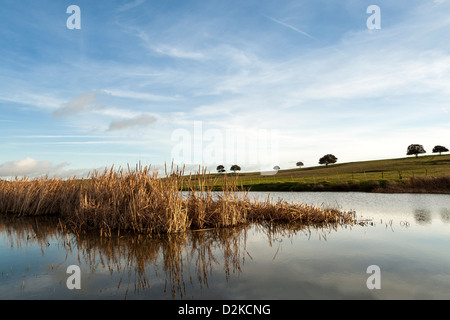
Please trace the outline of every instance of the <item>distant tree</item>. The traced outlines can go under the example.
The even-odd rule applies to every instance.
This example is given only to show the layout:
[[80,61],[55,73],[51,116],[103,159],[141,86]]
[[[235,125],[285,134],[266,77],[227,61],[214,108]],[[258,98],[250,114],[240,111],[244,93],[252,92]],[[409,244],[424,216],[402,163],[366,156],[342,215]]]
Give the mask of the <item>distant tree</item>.
[[296,166],[300,167],[304,166],[303,162],[298,162],[297,161]]
[[408,146],[407,151],[407,155],[415,155],[416,157],[417,158],[419,154],[421,154],[426,153],[426,152],[423,146],[419,144],[412,144]]
[[277,164],[277,166],[275,166],[274,165],[273,170],[280,170],[280,168]]
[[447,152],[449,151],[446,147],[438,145],[439,146],[435,146],[432,151],[434,153],[439,153],[441,155],[442,152]]
[[233,165],[230,169],[232,171],[235,173],[237,172],[235,171],[240,171],[241,169],[241,167],[237,165]]
[[336,163],[338,159],[333,155],[332,154],[328,154],[319,159],[319,164],[326,164],[324,165],[328,166],[328,164],[332,164]]
[[219,173],[223,173],[226,172],[225,167],[222,165],[218,165],[220,166],[216,166],[218,167],[216,168]]

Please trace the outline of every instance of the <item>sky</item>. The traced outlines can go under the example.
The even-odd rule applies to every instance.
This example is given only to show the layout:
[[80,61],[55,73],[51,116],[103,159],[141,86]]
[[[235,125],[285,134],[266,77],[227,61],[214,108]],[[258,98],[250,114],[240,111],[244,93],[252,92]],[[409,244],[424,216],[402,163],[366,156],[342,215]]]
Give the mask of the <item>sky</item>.
[[[422,144],[429,155],[435,145],[450,146],[450,0],[341,0],[226,0],[136,0],[60,1],[2,0],[0,6],[0,178],[51,176],[86,176],[89,172],[107,167],[133,167],[139,163],[161,170],[172,165],[194,170],[200,166],[212,171],[219,165],[240,165],[243,171],[264,171],[278,165],[281,169],[294,168],[299,160],[306,166],[315,166],[323,155],[333,153],[340,163],[346,162],[405,157],[408,144]],[[379,15],[367,9],[372,5],[379,6]],[[78,6],[79,11],[66,10],[72,5]],[[379,28],[373,28],[368,21],[379,23]]]

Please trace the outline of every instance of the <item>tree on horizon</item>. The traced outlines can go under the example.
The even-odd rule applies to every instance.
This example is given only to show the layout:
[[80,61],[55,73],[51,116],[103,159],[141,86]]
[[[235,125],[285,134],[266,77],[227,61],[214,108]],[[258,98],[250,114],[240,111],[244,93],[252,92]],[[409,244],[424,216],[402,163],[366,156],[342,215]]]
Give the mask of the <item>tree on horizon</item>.
[[328,154],[319,159],[319,164],[326,164],[324,165],[328,166],[328,164],[333,164],[337,162],[338,158],[331,154]]
[[220,173],[222,173],[226,172],[225,167],[222,165],[218,165],[220,166],[217,166],[216,170]]
[[441,156],[442,152],[447,152],[449,151],[446,147],[438,145],[434,147],[432,151],[434,153],[439,153],[439,156],[440,154]]
[[296,166],[300,167],[304,166],[303,162],[300,161],[296,163]]
[[417,155],[426,153],[426,151],[422,145],[418,144],[412,144],[408,146],[407,151],[407,155],[415,155],[417,159],[418,157],[419,156]]
[[241,169],[241,167],[237,165],[233,165],[230,169],[232,171],[235,173],[237,172],[235,171],[240,171]]

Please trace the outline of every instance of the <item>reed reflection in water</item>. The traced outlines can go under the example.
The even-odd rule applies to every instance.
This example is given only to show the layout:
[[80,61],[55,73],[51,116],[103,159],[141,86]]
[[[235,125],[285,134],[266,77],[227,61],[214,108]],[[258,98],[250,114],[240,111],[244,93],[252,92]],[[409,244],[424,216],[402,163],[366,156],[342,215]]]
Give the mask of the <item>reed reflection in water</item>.
[[[18,249],[18,254],[23,250],[39,251],[48,268],[40,269],[32,264],[43,264],[38,260],[27,260],[28,254],[22,256],[21,265],[36,270],[34,276],[30,274],[15,275],[10,273],[4,286],[0,285],[0,295],[1,299],[18,298],[59,299],[86,298],[90,299],[115,298],[125,298],[138,299],[142,298],[165,299],[196,297],[206,288],[210,287],[210,279],[222,274],[221,282],[228,282],[233,277],[238,277],[243,271],[246,261],[253,259],[252,253],[247,250],[248,231],[256,232],[267,241],[268,246],[276,246],[279,238],[285,239],[302,232],[306,237],[317,236],[326,239],[327,235],[342,226],[335,224],[313,226],[263,223],[230,228],[205,230],[154,236],[134,235],[99,237],[98,233],[92,234],[75,235],[64,230],[57,219],[40,217],[9,217],[0,215],[0,245]],[[65,280],[68,276],[65,269],[72,264],[78,264],[82,270],[83,287],[79,292],[72,292],[65,287]],[[38,282],[43,276],[50,276],[45,286],[38,287],[33,281]],[[14,259],[8,262],[7,255],[0,265],[6,271]],[[21,268],[15,260],[13,268]]]

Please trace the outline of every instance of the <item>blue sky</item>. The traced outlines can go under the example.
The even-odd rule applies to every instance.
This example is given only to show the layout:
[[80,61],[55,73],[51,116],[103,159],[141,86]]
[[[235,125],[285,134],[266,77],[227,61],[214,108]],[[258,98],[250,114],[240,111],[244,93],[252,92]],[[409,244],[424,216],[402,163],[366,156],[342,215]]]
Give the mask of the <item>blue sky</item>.
[[[202,165],[214,169],[219,163],[228,167],[237,162],[244,171],[270,169],[276,164],[283,168],[293,168],[298,160],[311,167],[325,154],[332,153],[338,157],[339,162],[404,157],[408,144],[421,143],[430,154],[434,145],[450,146],[450,4],[448,0],[422,1],[343,1],[321,0],[170,1],[166,0],[98,1],[2,0],[0,14],[0,177],[52,175],[84,175],[91,170],[104,167],[134,165],[139,162],[159,168],[166,163],[186,164],[188,168]],[[69,30],[66,25],[69,5],[78,5],[81,11],[81,30]],[[366,22],[371,15],[365,12],[371,4],[381,8],[381,30],[368,30]]]

